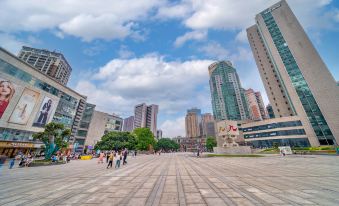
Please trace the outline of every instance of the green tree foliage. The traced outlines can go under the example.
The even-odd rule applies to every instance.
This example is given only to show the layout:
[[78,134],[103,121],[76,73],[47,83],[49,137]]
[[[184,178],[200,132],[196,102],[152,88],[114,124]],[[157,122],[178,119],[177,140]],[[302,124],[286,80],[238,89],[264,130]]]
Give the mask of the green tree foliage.
[[156,147],[154,147],[158,150],[162,150],[167,151],[174,150],[174,151],[179,149],[179,144],[177,144],[174,140],[167,138],[163,138],[161,139],[156,143]]
[[95,150],[99,149],[102,150],[121,150],[125,148],[129,149],[130,150],[135,149],[136,143],[136,137],[132,134],[129,132],[119,132],[111,131],[103,136],[99,142],[94,146]]
[[151,149],[149,148],[154,148],[156,141],[155,141],[153,133],[151,132],[149,128],[137,128],[132,132],[135,134],[137,142],[136,149],[144,151],[149,150]]
[[39,140],[42,141],[45,145],[45,159],[50,159],[52,155],[56,153],[59,149],[67,148],[70,135],[71,135],[71,130],[69,129],[65,129],[63,124],[51,122],[45,125],[45,129],[43,132],[39,132],[32,135],[35,140]]
[[208,137],[206,141],[206,146],[208,151],[213,151],[213,147],[216,147],[217,146],[217,142],[215,137]]

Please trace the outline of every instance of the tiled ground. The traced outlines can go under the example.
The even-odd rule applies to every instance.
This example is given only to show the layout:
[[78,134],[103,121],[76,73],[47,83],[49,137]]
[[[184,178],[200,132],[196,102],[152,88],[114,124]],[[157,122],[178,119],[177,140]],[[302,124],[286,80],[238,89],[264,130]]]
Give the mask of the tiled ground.
[[259,158],[200,158],[192,157],[188,154],[163,154],[159,156],[148,155],[128,159],[128,165],[117,169],[106,169],[106,164],[97,164],[95,159],[88,161],[73,161],[69,164],[55,166],[28,168],[16,168],[12,170],[5,168],[0,168],[0,205],[121,205],[210,205],[214,206],[221,205],[339,205],[339,157],[329,156],[297,156],[281,157],[275,156]]

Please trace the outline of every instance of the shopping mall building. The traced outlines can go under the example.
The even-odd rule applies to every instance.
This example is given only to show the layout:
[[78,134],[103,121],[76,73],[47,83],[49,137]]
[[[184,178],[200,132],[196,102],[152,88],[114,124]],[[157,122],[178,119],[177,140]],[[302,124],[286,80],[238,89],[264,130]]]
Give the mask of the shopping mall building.
[[78,130],[81,131],[80,124],[82,116],[86,106],[86,97],[76,92],[44,74],[7,51],[0,47],[0,155],[13,156],[20,151],[24,153],[31,152],[38,152],[41,148],[43,144],[33,140],[32,134],[43,131],[44,125],[52,121],[64,124],[66,128],[71,129],[72,133],[71,140],[71,144],[77,143],[80,150],[84,144],[84,138],[79,138]]

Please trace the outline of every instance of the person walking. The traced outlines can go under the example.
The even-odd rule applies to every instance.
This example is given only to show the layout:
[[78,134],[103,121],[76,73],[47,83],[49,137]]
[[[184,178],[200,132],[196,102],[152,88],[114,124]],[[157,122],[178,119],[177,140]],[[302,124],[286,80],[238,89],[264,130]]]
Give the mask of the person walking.
[[128,151],[126,147],[123,153],[123,165],[127,164],[126,158],[127,160]]
[[114,155],[112,151],[108,156],[108,154],[106,155],[110,158],[108,158],[109,162],[108,161],[107,170],[109,167],[112,168],[113,161],[114,159]]
[[99,157],[98,164],[101,163],[103,163],[103,161],[105,154],[102,152],[101,152]]
[[120,168],[120,163],[122,156],[121,158],[121,153],[119,150],[118,153],[116,155],[116,163],[115,168]]
[[12,158],[10,161],[9,165],[9,169],[12,169],[15,164],[15,158]]
[[106,163],[108,163],[109,162],[110,152],[107,151],[106,154]]

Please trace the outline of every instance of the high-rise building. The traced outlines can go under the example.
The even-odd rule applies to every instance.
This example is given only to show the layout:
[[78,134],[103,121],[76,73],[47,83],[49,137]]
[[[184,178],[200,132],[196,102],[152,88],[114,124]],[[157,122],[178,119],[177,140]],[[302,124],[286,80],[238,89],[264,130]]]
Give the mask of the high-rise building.
[[134,129],[134,116],[130,116],[130,117],[124,119],[123,122],[123,131],[125,131],[132,132]]
[[157,136],[156,137],[158,140],[162,138],[162,130],[157,130]]
[[306,134],[311,145],[315,146],[319,145],[331,145],[339,141],[339,94],[336,82],[293,13],[285,0],[277,3],[255,16],[256,23],[257,24],[247,29],[247,34],[254,57],[275,115],[276,117],[291,116],[298,115],[305,129]]
[[223,120],[245,120],[249,118],[247,103],[245,97],[243,88],[241,86],[239,78],[237,73],[231,62],[227,61],[220,61],[212,64],[208,67],[210,79],[210,87],[212,100],[213,114],[216,121]]
[[245,90],[245,93],[247,101],[249,111],[250,119],[257,121],[263,120],[264,119],[268,119],[268,116],[264,103],[260,92],[254,92],[254,90],[252,89],[247,89],[249,90]]
[[254,89],[248,89],[244,91],[246,92],[245,93],[249,110],[250,119],[257,121],[263,120],[260,110],[258,102],[254,91],[252,90]]
[[202,135],[205,137],[211,136],[215,137],[216,134],[215,129],[215,121],[213,115],[209,113],[206,113],[202,115],[202,124],[201,122],[202,128]]
[[34,68],[51,77],[61,84],[66,85],[70,77],[72,71],[71,67],[65,58],[61,53],[53,51],[53,52],[43,49],[39,49],[23,46],[21,50],[18,55],[20,59],[34,67]]
[[157,105],[152,104],[152,105],[147,106],[146,121],[146,127],[150,129],[156,138],[157,134],[157,118],[158,110],[159,106]]
[[135,106],[134,124],[134,128],[149,128],[152,132],[155,137],[156,137],[157,133],[157,116],[159,108],[159,106],[153,104],[148,106],[144,103],[143,103]]
[[262,97],[261,93],[258,91],[256,92],[255,93],[256,99],[259,107],[260,113],[262,117],[262,119],[267,119],[269,118],[268,113],[266,109],[265,104]]
[[187,113],[185,119],[185,123],[186,137],[193,138],[193,137],[197,137],[201,135],[201,110],[199,109],[194,108],[192,109],[187,110]]
[[275,117],[272,106],[269,104],[266,106],[266,109],[268,113],[270,119],[272,118],[276,118]]

